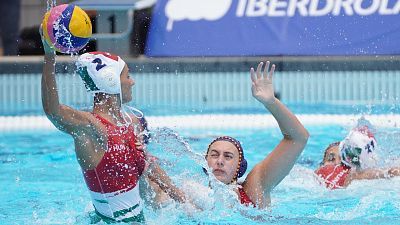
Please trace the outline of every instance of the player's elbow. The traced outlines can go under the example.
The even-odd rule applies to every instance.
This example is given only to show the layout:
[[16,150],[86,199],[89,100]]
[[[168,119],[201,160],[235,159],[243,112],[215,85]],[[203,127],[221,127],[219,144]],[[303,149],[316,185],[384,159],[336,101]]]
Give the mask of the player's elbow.
[[297,134],[297,135],[289,137],[290,136],[285,136],[285,139],[289,140],[295,144],[305,146],[307,143],[310,136],[309,132],[305,129],[304,129],[298,133]]
[[61,109],[61,105],[59,104],[55,104],[48,101],[46,101],[43,99],[42,98],[42,103],[43,109],[47,117],[54,117],[60,114]]

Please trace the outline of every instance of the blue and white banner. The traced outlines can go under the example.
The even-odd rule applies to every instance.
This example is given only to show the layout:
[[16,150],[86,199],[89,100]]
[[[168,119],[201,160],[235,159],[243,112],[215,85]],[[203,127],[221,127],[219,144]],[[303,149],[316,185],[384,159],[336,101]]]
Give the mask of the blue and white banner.
[[158,0],[153,13],[152,23],[147,41],[146,56],[250,56],[265,55],[365,55],[400,54],[400,0]]

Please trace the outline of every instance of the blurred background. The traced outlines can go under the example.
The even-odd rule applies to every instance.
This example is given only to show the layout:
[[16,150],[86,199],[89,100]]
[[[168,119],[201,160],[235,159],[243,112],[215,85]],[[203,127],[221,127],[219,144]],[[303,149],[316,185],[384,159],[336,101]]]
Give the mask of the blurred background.
[[[191,111],[219,110],[258,106],[248,95],[247,71],[261,60],[270,59],[282,73],[276,79],[277,96],[288,104],[308,104],[310,111],[304,111],[305,107],[298,108],[305,113],[332,110],[336,107],[348,107],[331,113],[373,112],[376,107],[380,113],[397,112],[397,101],[400,94],[400,44],[399,1],[391,0],[386,1],[374,0],[351,1],[331,0],[327,1],[239,0],[200,1],[196,0],[121,0],[115,1],[99,0],[57,1],[1,0],[0,7],[3,17],[0,23],[1,38],[0,75],[2,92],[0,96],[0,115],[30,114],[41,115],[38,78],[40,74],[43,51],[38,30],[44,14],[52,4],[74,3],[84,9],[92,20],[94,34],[86,47],[79,52],[94,51],[108,51],[122,56],[135,74],[143,74],[137,77],[142,83],[135,88],[136,99],[133,104],[146,108]],[[67,104],[84,105],[90,102],[91,96],[77,94],[84,92],[80,80],[68,75],[75,72],[74,56],[59,54],[58,65],[59,79],[65,79],[65,87],[70,90],[63,97]],[[220,82],[230,77],[237,77],[226,83]],[[17,86],[16,79],[22,79]]]
[[[93,32],[97,32],[97,24],[100,23],[100,31],[111,33],[115,33],[121,30],[121,26],[128,31],[124,37],[120,38],[107,38],[113,40],[115,45],[117,39],[121,45],[121,39],[125,42],[121,50],[120,54],[130,56],[138,56],[144,54],[144,48],[150,23],[152,8],[157,0],[151,0],[137,1],[105,1],[100,6],[94,5],[95,1],[81,1],[88,6],[86,11],[92,20]],[[18,0],[5,0],[0,2],[0,10],[5,16],[0,23],[1,45],[0,55],[7,56],[18,55],[22,56],[29,55],[39,55],[43,54],[42,47],[38,30],[44,14],[52,4],[64,4],[73,3],[76,1],[60,0],[56,1],[52,0],[44,1]],[[97,49],[97,40],[92,40],[82,52],[87,51],[93,51]],[[122,20],[118,17],[124,14],[127,14],[129,9],[134,9],[135,13],[130,13],[131,19],[131,23],[127,24],[127,15],[124,15]],[[120,5],[118,9],[109,6],[113,4]],[[99,6],[105,8],[105,11],[98,12]],[[98,18],[103,18],[106,20],[97,22]],[[138,6],[137,2],[141,2]]]

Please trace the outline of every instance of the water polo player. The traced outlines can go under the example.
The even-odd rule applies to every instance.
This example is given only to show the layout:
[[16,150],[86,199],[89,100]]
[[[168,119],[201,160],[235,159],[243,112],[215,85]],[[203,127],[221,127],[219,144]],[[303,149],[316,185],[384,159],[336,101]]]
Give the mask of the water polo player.
[[[106,222],[129,222],[133,221],[144,222],[143,209],[143,202],[139,194],[139,178],[143,175],[146,164],[146,157],[143,149],[138,148],[139,139],[135,134],[135,127],[140,125],[140,115],[136,117],[134,112],[123,110],[123,104],[132,101],[132,88],[136,81],[130,76],[127,64],[118,56],[103,52],[96,52],[86,53],[80,56],[77,63],[80,74],[88,90],[94,94],[93,108],[91,112],[80,111],[60,103],[55,76],[55,51],[43,40],[45,52],[42,80],[42,100],[43,108],[48,118],[58,129],[71,135],[74,139],[76,155],[92,199],[96,214]],[[166,190],[174,190],[168,192],[172,198],[181,202],[185,200],[183,194],[173,187],[165,173],[158,167],[147,174],[151,180],[156,182]]]
[[258,65],[256,72],[251,68],[252,91],[253,97],[263,104],[266,109],[272,114],[277,121],[283,135],[283,138],[271,153],[267,155],[261,162],[257,163],[247,176],[242,184],[238,184],[237,179],[245,174],[247,167],[247,163],[243,149],[239,141],[231,137],[225,136],[219,137],[212,141],[209,146],[206,153],[206,158],[210,172],[221,182],[228,185],[234,184],[238,198],[242,204],[254,206],[260,208],[265,208],[270,204],[271,200],[270,194],[274,187],[279,184],[290,171],[306,145],[309,135],[307,131],[294,115],[274,96],[273,78],[275,67],[273,64],[269,71],[270,62],[267,62],[262,72],[263,62]]
[[329,189],[345,188],[354,180],[389,178],[400,175],[400,167],[396,168],[390,168],[386,169],[376,168],[378,160],[376,154],[377,143],[370,124],[366,125],[360,123],[365,123],[365,119],[361,118],[356,128],[352,129],[342,142],[336,142],[329,145],[325,150],[323,160],[320,165],[320,166],[315,172],[319,178],[325,185]]

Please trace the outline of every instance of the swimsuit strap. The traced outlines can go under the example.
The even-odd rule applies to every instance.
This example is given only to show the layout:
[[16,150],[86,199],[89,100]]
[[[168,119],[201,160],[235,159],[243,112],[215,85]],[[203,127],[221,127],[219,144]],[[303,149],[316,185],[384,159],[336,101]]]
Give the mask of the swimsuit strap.
[[[122,127],[120,126],[119,126],[113,123],[100,115],[95,113],[92,113],[95,117],[96,118],[99,120],[104,124],[104,123],[111,126],[118,127]],[[124,126],[127,127],[129,126]]]
[[240,202],[242,204],[248,206],[252,205],[253,207],[257,207],[256,206],[252,201],[245,191],[241,186],[238,187]]

